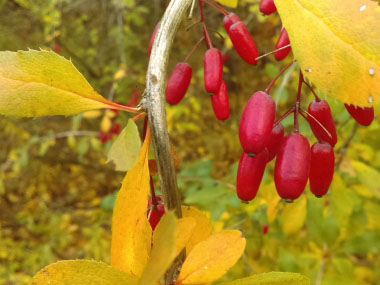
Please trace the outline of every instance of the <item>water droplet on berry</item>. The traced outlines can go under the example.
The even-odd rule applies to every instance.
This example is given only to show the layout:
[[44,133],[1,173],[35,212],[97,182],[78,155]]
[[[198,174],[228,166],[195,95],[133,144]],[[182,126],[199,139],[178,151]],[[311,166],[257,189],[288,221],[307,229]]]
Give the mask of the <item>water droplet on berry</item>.
[[360,12],[364,11],[367,7],[367,5],[362,5],[360,8]]
[[369,68],[369,71],[368,69],[370,76],[374,76],[375,74],[375,69],[373,68]]

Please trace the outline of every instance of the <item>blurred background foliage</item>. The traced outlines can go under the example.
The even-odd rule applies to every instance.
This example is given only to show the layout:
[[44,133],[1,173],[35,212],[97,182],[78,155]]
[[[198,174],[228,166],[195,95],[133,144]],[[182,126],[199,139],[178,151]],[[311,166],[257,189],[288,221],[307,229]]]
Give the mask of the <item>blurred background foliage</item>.
[[[232,49],[222,25],[223,16],[207,6],[206,21],[213,34],[213,44],[222,50],[226,60],[224,77],[229,89],[232,114],[226,122],[215,120],[208,95],[204,91],[202,79],[202,58],[206,47],[202,46],[192,55],[189,62],[193,67],[193,79],[187,95],[178,106],[166,108],[170,134],[180,161],[178,180],[185,202],[209,212],[216,230],[224,228],[242,230],[248,242],[244,256],[224,279],[230,279],[273,270],[299,272],[309,277],[313,284],[378,284],[380,277],[380,123],[378,114],[369,128],[359,127],[349,116],[340,102],[329,100],[336,121],[339,140],[336,146],[336,172],[330,193],[322,199],[314,198],[306,188],[305,195],[294,203],[285,205],[276,194],[273,181],[274,162],[269,163],[257,198],[248,205],[241,204],[234,193],[236,171],[241,149],[238,139],[238,125],[244,105],[254,91],[262,90],[284,65],[292,60],[291,56],[284,62],[276,62],[272,56],[265,57],[257,66],[250,66],[243,62]],[[0,117],[0,284],[26,284],[35,273],[44,266],[58,260],[83,258],[109,261],[111,216],[115,194],[124,175],[105,163],[107,151],[112,143],[112,139],[103,144],[99,138],[99,131],[107,132],[116,123],[126,126],[128,115],[109,111],[95,111],[69,118],[58,117],[40,118],[36,120]],[[136,91],[143,92],[147,62],[147,49],[150,35],[169,1],[157,0],[0,0],[0,50],[51,49],[71,60],[102,96],[127,105]],[[258,0],[240,0],[236,13],[246,22],[262,54],[273,49],[282,26],[277,14],[265,17],[258,12]],[[181,62],[202,35],[200,24],[186,31],[187,27],[199,19],[196,13],[192,20],[184,20],[173,46],[169,67],[169,73],[177,62]],[[293,68],[278,81],[272,94],[277,104],[279,116],[294,104],[298,76]],[[301,131],[313,144],[315,140],[305,121],[301,120]],[[305,108],[312,98],[305,88],[302,103]],[[288,134],[292,129],[292,117],[283,122]],[[375,113],[380,114],[379,106]]]

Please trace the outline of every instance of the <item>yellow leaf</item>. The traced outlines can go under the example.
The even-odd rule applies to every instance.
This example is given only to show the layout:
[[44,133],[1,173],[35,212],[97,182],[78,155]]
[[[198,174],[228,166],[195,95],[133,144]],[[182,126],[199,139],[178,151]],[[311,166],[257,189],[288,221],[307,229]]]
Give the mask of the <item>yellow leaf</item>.
[[160,220],[154,232],[153,237],[153,245],[150,257],[143,273],[139,281],[139,285],[156,284],[159,280],[165,273],[175,258],[175,241],[177,229],[177,220],[174,213],[169,210]]
[[175,256],[177,256],[185,247],[188,244],[192,237],[194,230],[196,227],[196,221],[194,218],[190,217],[185,217],[178,220],[177,230],[176,234],[175,243]]
[[217,0],[219,3],[225,6],[233,8],[236,8],[238,4],[238,0]]
[[247,241],[241,237],[241,232],[234,230],[227,230],[212,235],[207,239],[197,244],[187,257],[183,265],[176,284],[197,284],[210,283],[220,278],[226,273],[228,269],[232,267],[242,255]]
[[375,203],[371,201],[367,201],[364,206],[367,216],[367,227],[368,229],[373,231],[378,230],[380,229],[380,208],[378,203]]
[[73,284],[89,285],[100,284],[104,285],[125,284],[134,285],[132,284],[137,284],[137,279],[134,277],[104,263],[95,261],[85,260],[70,260],[66,261],[60,261],[45,267],[35,275],[30,283],[32,285],[56,285]]
[[101,128],[100,126],[101,131],[105,132],[106,133],[111,129],[112,123],[111,119],[109,117],[105,116],[102,119],[101,124]]
[[38,51],[30,50],[14,52],[6,51],[0,52],[0,114],[11,116],[30,117],[37,117],[49,115],[71,115],[90,110],[110,107],[113,103],[105,99],[94,90],[83,76],[74,66],[72,62],[51,51]]
[[187,244],[186,249],[186,254],[188,255],[191,251],[195,245],[209,237],[212,233],[212,226],[209,218],[202,212],[194,207],[190,206],[184,206],[184,205],[181,207],[182,211],[182,216],[185,217],[191,217],[195,219],[196,223],[196,225],[193,231],[193,233],[190,239]]
[[287,234],[297,232],[301,229],[304,224],[306,217],[307,209],[306,211],[306,206],[307,200],[305,195],[303,195],[298,199],[296,200],[292,203],[287,203],[283,208],[282,215],[282,219],[283,223],[282,224],[283,232]]
[[143,145],[140,150],[140,154],[134,167],[128,171],[123,181],[121,189],[118,194],[116,199],[113,213],[112,224],[111,264],[121,270],[134,275],[140,276],[147,262],[149,256],[151,245],[151,228],[147,219],[146,214],[149,185],[148,155],[150,143],[150,132],[148,132]]
[[380,11],[376,2],[369,0],[352,0],[348,1],[334,0],[317,1],[313,0],[275,0],[275,4],[280,15],[283,25],[287,29],[295,58],[299,64],[305,76],[309,80],[326,95],[330,95],[348,104],[367,106],[380,102],[380,34],[378,30],[380,23]]
[[101,112],[100,110],[90,110],[92,111],[87,111],[83,113],[83,117],[87,119],[94,119],[100,117],[102,113]]
[[351,161],[351,163],[355,171],[356,175],[362,184],[363,184],[373,193],[375,197],[380,198],[380,187],[379,183],[380,179],[380,172],[366,164],[359,161]]
[[282,272],[270,272],[268,273],[257,274],[249,277],[236,280],[229,282],[221,283],[218,285],[309,285],[310,281],[307,277],[302,275],[298,273]]
[[281,199],[278,195],[273,181],[272,183],[271,183],[267,185],[266,184],[262,185],[262,191],[259,192],[259,195],[263,197],[263,199],[267,202],[266,215],[267,213],[268,222],[270,223],[272,222],[276,219],[279,207],[279,203]]

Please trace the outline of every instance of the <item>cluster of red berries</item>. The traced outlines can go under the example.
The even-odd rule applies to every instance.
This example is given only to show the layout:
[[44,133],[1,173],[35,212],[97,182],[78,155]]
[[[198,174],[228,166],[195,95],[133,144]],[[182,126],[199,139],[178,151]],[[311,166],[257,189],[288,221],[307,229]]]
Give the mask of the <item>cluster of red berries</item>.
[[[99,138],[100,140],[103,144],[107,142],[108,141],[112,140],[112,139],[114,135],[118,135],[120,132],[120,124],[116,122],[113,122],[111,128],[107,131],[109,132],[100,131],[99,134]],[[117,111],[116,109],[115,111]]]

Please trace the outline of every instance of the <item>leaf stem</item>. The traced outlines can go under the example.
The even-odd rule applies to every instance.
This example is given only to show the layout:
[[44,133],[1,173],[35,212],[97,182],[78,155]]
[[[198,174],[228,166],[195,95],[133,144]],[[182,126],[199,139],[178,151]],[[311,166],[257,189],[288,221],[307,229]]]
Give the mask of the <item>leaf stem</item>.
[[295,60],[291,62],[284,67],[282,69],[272,80],[265,90],[265,92],[269,94],[270,92],[270,90],[279,77],[292,65],[295,63]]

